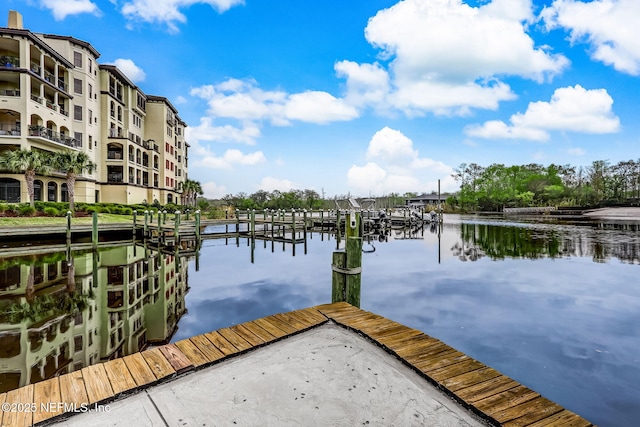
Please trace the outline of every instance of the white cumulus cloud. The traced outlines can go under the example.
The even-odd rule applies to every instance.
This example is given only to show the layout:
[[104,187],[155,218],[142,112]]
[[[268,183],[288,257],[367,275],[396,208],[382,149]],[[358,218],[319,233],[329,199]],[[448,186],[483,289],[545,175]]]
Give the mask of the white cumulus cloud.
[[257,189],[262,190],[269,192],[276,190],[284,192],[289,191],[296,188],[296,185],[292,181],[285,179],[280,179],[269,176],[262,179],[260,183],[257,187]]
[[121,10],[123,15],[129,20],[135,22],[144,22],[166,24],[170,32],[178,32],[177,23],[186,23],[187,19],[181,10],[196,4],[205,4],[211,6],[221,14],[235,5],[244,4],[244,0],[131,0],[125,2]]
[[481,125],[472,125],[465,128],[466,135],[484,138],[520,139],[543,141],[550,139],[549,131],[567,131],[596,134],[613,133],[618,131],[620,127],[620,120],[612,111],[613,100],[605,89],[596,89],[588,90],[579,85],[556,89],[549,102],[543,101],[531,102],[525,112],[512,115],[509,124],[499,121],[489,121]]
[[456,183],[449,177],[453,172],[453,168],[441,162],[432,159],[420,157],[419,151],[414,148],[413,141],[399,131],[386,127],[379,131],[371,138],[366,153],[367,164],[363,166],[354,165],[347,171],[347,182],[350,188],[362,194],[373,194],[380,195],[392,192],[400,193],[429,191],[437,189],[437,180],[441,179],[442,183],[441,187],[446,191],[456,189]]
[[50,9],[56,21],[64,20],[67,16],[87,13],[95,15],[99,15],[101,14],[100,10],[96,4],[89,0],[40,0],[41,8]]
[[145,72],[140,67],[136,65],[134,61],[130,59],[119,58],[113,61],[112,65],[114,65],[128,77],[132,82],[137,83],[141,82],[145,80],[146,76]]
[[212,199],[219,199],[223,197],[227,193],[225,185],[220,185],[212,181],[202,184],[203,193],[205,198]]
[[381,59],[391,60],[387,70],[378,64],[358,64],[348,61],[338,62],[335,67],[338,75],[347,79],[347,98],[356,102],[369,102],[379,109],[384,102],[412,116],[432,112],[438,114],[467,114],[471,108],[496,109],[499,102],[516,98],[509,86],[500,80],[500,76],[513,75],[540,81],[548,80],[563,71],[569,63],[565,56],[551,54],[542,47],[536,47],[532,38],[527,34],[528,24],[534,20],[530,0],[495,0],[475,8],[459,0],[404,0],[387,9],[382,10],[369,20],[365,33],[367,40],[381,51]]
[[217,126],[213,124],[213,119],[210,117],[201,117],[199,126],[191,126],[186,129],[186,137],[190,142],[195,143],[199,141],[229,142],[238,143],[243,143],[249,145],[254,145],[257,138],[261,137],[261,132],[259,128],[251,123],[247,123],[242,127],[237,127],[230,125]]
[[587,42],[591,47],[590,53],[593,59],[613,66],[616,70],[633,75],[640,75],[640,44],[637,40],[636,30],[640,19],[640,2],[636,0],[596,0],[587,2],[574,0],[555,0],[552,5],[544,9],[541,15],[549,29],[563,28],[569,31],[572,43]]
[[233,169],[234,166],[239,165],[249,166],[266,162],[266,158],[261,150],[251,153],[245,154],[236,149],[229,149],[221,156],[217,156],[205,149],[204,151],[206,154],[202,155],[203,150],[199,150],[201,155],[194,162],[194,166],[205,167],[216,169]]

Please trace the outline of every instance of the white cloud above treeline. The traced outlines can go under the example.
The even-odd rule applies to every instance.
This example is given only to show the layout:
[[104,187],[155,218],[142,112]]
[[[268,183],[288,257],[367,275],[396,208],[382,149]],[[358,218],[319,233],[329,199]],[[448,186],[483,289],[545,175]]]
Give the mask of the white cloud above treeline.
[[177,24],[183,24],[187,22],[187,18],[181,10],[196,4],[205,4],[222,13],[234,6],[244,4],[244,0],[131,0],[124,3],[121,10],[122,14],[131,22],[143,22],[165,24],[171,32],[177,32],[178,28]]
[[579,85],[556,89],[549,102],[543,101],[531,102],[525,112],[512,115],[509,120],[510,124],[495,120],[486,122],[482,125],[472,125],[465,128],[465,133],[470,136],[491,139],[519,139],[539,141],[547,141],[550,137],[549,131],[566,131],[595,134],[613,133],[620,130],[620,120],[612,111],[613,100],[605,89],[596,89],[588,90]]
[[589,53],[593,59],[612,66],[618,71],[633,75],[640,75],[640,44],[637,39],[637,30],[640,17],[640,0],[596,0],[587,2],[572,0],[555,0],[552,5],[544,9],[541,15],[549,30],[563,28],[569,32],[571,42],[575,44],[584,42],[590,45]]
[[50,10],[55,20],[59,21],[64,19],[69,16],[87,13],[95,15],[100,15],[101,11],[95,3],[89,0],[40,0],[39,3],[42,8]]
[[431,191],[437,189],[437,180],[441,179],[441,188],[446,191],[457,188],[456,184],[451,175],[454,171],[451,167],[443,163],[432,159],[420,157],[419,151],[414,148],[413,141],[399,131],[385,127],[379,131],[375,133],[369,142],[365,157],[367,163],[363,166],[354,165],[347,171],[347,183],[350,189],[360,194],[382,195],[394,192],[398,193]]
[[501,80],[505,76],[518,76],[540,82],[551,79],[566,68],[569,62],[563,55],[548,53],[545,47],[536,47],[532,38],[527,34],[528,24],[535,20],[530,0],[496,0],[478,7],[473,7],[459,0],[405,0],[379,12],[369,20],[365,33],[367,41],[381,50],[380,61],[389,61],[387,68],[379,62],[360,64],[350,61],[338,61],[335,66],[338,75],[347,79],[347,99],[356,105],[369,106],[379,110],[392,108],[402,111],[409,116],[418,116],[430,112],[437,114],[467,114],[472,108],[497,109],[499,102],[514,99],[515,95],[509,86]]

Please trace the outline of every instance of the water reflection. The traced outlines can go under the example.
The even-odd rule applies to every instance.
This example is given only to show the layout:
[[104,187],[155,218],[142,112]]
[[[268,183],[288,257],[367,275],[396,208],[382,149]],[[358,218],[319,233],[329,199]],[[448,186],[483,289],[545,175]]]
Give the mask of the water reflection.
[[530,259],[572,257],[590,257],[596,262],[606,262],[614,258],[627,263],[640,264],[640,248],[639,225],[635,223],[620,224],[612,223],[599,223],[576,226],[552,224],[536,224],[535,228],[529,224],[507,225],[499,225],[490,222],[486,223],[458,223],[460,240],[451,247],[452,254],[462,261],[476,261],[484,257],[488,257],[493,260],[509,258],[525,258]]
[[33,256],[5,259],[0,262],[0,392],[6,391],[80,369],[88,365],[137,352],[152,343],[167,342],[176,331],[178,321],[186,311],[184,299],[188,290],[187,277],[188,263],[173,255],[166,255],[142,246],[128,245],[97,252],[61,252],[38,257]]

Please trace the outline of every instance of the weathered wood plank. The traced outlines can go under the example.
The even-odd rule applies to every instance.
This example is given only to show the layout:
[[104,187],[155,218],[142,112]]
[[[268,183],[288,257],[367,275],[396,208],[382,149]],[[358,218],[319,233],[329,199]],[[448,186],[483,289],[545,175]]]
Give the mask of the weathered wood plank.
[[83,376],[81,371],[76,371],[59,377],[60,392],[61,402],[78,407],[88,404],[88,398],[85,387]]
[[439,340],[426,336],[418,336],[414,339],[404,344],[399,344],[394,347],[394,352],[400,356],[410,361],[409,359],[415,357],[419,358],[445,351],[450,351],[452,348]]
[[293,316],[289,313],[278,313],[273,316],[293,327],[297,331],[303,330],[309,327],[308,323],[304,321],[301,321]]
[[235,325],[230,327],[231,330],[246,341],[253,347],[261,345],[266,342],[260,338],[249,331],[241,325]]
[[126,391],[136,388],[136,383],[125,363],[122,359],[114,359],[103,364],[108,378],[115,395],[117,395]]
[[551,416],[529,425],[528,427],[590,427],[593,425],[588,421],[574,413],[566,409]]
[[541,396],[534,399],[495,414],[494,418],[502,423],[507,427],[519,427],[528,425],[553,415],[563,410],[561,406]]
[[377,342],[392,350],[399,348],[403,345],[413,342],[417,337],[424,335],[421,331],[412,328],[408,328],[408,330],[400,333],[395,334],[391,334],[384,336],[375,338]]
[[174,343],[177,348],[183,353],[193,366],[200,366],[205,364],[209,362],[208,358],[203,354],[193,342],[187,339]]
[[262,319],[265,321],[272,324],[278,328],[286,333],[286,335],[292,334],[298,331],[297,330],[297,329],[287,323],[280,320],[276,317],[272,316],[268,316],[268,317]]
[[273,335],[264,329],[254,322],[247,322],[241,325],[241,326],[245,328],[251,332],[255,335],[259,337],[265,342],[270,342],[276,339],[277,337]]
[[140,387],[155,382],[156,378],[150,367],[149,367],[141,353],[135,353],[125,357],[123,359],[137,386]]
[[267,320],[274,322],[280,322],[281,325],[279,325],[280,328],[290,333],[294,333],[304,329],[303,326],[297,323],[292,323],[288,317],[280,313],[281,314],[276,314],[268,317]]
[[157,380],[161,379],[166,377],[175,375],[176,371],[174,368],[164,355],[158,347],[152,348],[142,352],[142,355]]
[[97,364],[95,365],[91,365],[86,367],[81,370],[83,376],[88,399],[89,399],[89,404],[93,404],[114,396],[114,392],[111,386],[103,364]]
[[432,357],[420,360],[416,362],[412,361],[413,365],[428,375],[437,370],[469,360],[470,357],[456,350],[452,349],[450,351],[442,352],[437,354]]
[[323,323],[328,321],[328,318],[321,313],[319,311],[312,308],[308,308],[304,309],[298,310],[295,312],[298,313],[312,320],[318,324]]
[[507,409],[538,397],[541,395],[519,384],[518,386],[481,400],[475,402],[474,406],[490,416],[493,416]]
[[486,367],[484,364],[470,358],[468,358],[461,362],[453,364],[449,366],[436,369],[430,370],[428,375],[435,380],[441,383],[450,378],[456,377],[464,374],[479,370]]
[[34,401],[33,398],[34,388],[32,384],[30,385],[6,392],[5,404],[14,404],[18,405],[15,411],[2,411],[2,426],[14,427],[31,426],[33,422],[33,408],[29,406],[26,410],[21,406],[31,405]]
[[236,353],[239,351],[235,346],[229,342],[221,335],[217,332],[210,332],[205,334],[205,337],[208,339],[226,356]]
[[245,340],[230,329],[228,328],[223,328],[216,331],[221,335],[228,341],[236,348],[240,351],[247,350],[253,346]]
[[289,334],[272,323],[267,321],[263,318],[260,319],[257,319],[252,322],[257,325],[263,329],[264,329],[277,338],[281,338]]
[[159,349],[167,360],[170,363],[177,373],[180,373],[189,370],[193,368],[193,364],[190,359],[185,356],[175,344],[169,344],[158,347]]
[[499,372],[486,366],[479,369],[443,380],[441,384],[449,390],[453,392],[484,382],[502,375]]
[[321,324],[328,319],[321,320],[307,313],[303,313],[302,311],[294,311],[287,313],[287,315],[297,321],[302,323],[305,329]]
[[381,327],[373,331],[362,330],[373,339],[378,340],[378,339],[390,336],[394,336],[398,334],[402,335],[407,334],[411,331],[411,328],[400,324],[388,324],[387,326]]
[[207,358],[208,362],[212,362],[216,361],[225,357],[224,353],[223,353],[209,340],[203,335],[198,335],[191,338],[190,339],[204,355]]
[[456,391],[456,395],[468,402],[472,403],[495,395],[515,387],[521,384],[508,377],[502,375],[484,382]]
[[[33,416],[33,423],[36,424],[61,414],[61,409],[54,405],[61,401],[59,381],[59,377],[54,377],[34,384],[34,394],[33,401],[36,406]],[[0,398],[0,403],[2,402],[2,398]]]

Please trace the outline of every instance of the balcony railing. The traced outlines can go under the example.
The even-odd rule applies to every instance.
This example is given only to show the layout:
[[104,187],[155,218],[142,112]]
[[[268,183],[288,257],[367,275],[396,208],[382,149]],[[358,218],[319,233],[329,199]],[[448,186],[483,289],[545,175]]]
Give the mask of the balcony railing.
[[41,75],[42,68],[41,67],[39,64],[32,62],[31,61],[30,67],[31,71],[39,76]]
[[55,80],[55,75],[50,72],[46,70],[45,69],[44,76],[45,81],[50,82],[48,83],[54,84]]
[[76,139],[54,131],[50,129],[40,126],[29,126],[29,136],[35,137],[39,137],[68,146],[74,148],[78,148],[82,146],[81,142],[77,141]]
[[0,89],[0,96],[6,96],[15,97],[19,97],[20,95],[20,90],[18,89]]
[[31,95],[31,100],[36,102],[40,104],[43,104],[43,99],[36,95],[32,94]]
[[122,160],[122,152],[120,151],[108,151],[108,157],[106,158],[113,160]]
[[57,106],[51,101],[49,100],[45,100],[46,102],[46,107],[55,111],[57,110]]
[[123,174],[121,173],[109,173],[107,178],[108,182],[115,183],[122,183],[123,181]]
[[59,108],[59,112],[63,115],[67,117],[69,117],[69,111],[65,110],[63,106],[61,105],[59,105],[58,108]]
[[66,92],[68,92],[68,86],[66,82],[62,79],[58,79],[58,88]]
[[14,56],[10,55],[1,55],[0,58],[0,67],[18,68],[20,65],[20,61],[19,57]]
[[109,137],[114,138],[124,138],[124,135],[123,135],[121,130],[113,129],[109,129]]
[[18,136],[22,135],[20,129],[16,127],[15,123],[0,123],[0,136]]

